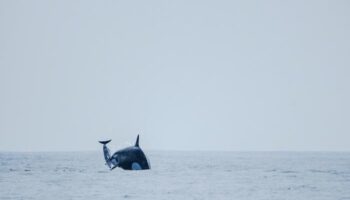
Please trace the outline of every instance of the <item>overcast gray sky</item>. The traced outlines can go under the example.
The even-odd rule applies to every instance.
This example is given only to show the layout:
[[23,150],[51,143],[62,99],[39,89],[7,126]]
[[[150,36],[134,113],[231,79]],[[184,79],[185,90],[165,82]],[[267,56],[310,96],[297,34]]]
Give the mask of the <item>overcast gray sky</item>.
[[141,133],[140,144],[144,149],[165,150],[350,150],[350,1],[259,1],[106,1],[52,1],[0,0],[0,151],[50,151],[101,150],[97,140],[109,138],[113,139],[111,146],[113,150],[134,143],[137,134]]

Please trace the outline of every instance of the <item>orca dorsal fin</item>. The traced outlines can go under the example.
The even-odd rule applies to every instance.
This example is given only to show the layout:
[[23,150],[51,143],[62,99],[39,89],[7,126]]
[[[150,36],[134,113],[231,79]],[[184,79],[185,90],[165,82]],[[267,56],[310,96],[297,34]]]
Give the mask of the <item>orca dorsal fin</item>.
[[138,134],[137,139],[135,145],[135,147],[139,147],[139,136]]

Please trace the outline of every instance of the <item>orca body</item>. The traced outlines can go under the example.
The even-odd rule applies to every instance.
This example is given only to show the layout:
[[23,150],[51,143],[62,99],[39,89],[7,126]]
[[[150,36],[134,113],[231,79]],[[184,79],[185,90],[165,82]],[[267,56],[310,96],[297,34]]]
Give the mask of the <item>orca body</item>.
[[133,146],[122,149],[116,152],[111,156],[110,151],[107,145],[111,140],[103,141],[99,141],[103,146],[103,150],[104,156],[106,163],[107,166],[112,170],[117,167],[119,167],[125,170],[146,170],[151,168],[150,164],[146,156],[142,150],[139,146],[139,136],[138,134],[137,139],[135,145]]

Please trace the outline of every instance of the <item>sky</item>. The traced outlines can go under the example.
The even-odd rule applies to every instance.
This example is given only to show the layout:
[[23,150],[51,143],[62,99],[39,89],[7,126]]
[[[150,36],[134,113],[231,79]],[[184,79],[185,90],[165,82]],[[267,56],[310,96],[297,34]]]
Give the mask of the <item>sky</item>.
[[112,139],[110,149],[118,149],[134,143],[137,135],[140,134],[140,146],[146,150],[186,150],[223,151],[350,151],[350,1],[299,0],[275,1],[268,0],[230,1],[183,1],[98,1],[18,0],[14,1],[0,0],[0,151],[98,151],[102,149],[97,140]]

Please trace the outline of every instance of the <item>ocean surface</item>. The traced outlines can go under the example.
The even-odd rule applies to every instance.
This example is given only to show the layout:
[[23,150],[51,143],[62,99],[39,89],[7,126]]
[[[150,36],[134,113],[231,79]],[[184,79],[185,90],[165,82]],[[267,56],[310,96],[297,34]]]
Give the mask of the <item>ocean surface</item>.
[[48,200],[76,199],[83,200],[112,199],[151,199],[156,200],[174,199],[178,200],[187,199],[194,199],[203,200],[207,199],[268,200],[281,200],[285,199],[296,200],[350,200],[350,153],[312,152],[170,152],[146,152],[151,163],[152,169],[144,171],[125,171],[119,168],[111,171],[104,165],[102,152],[41,153],[0,153],[0,200],[29,200],[33,199]]

